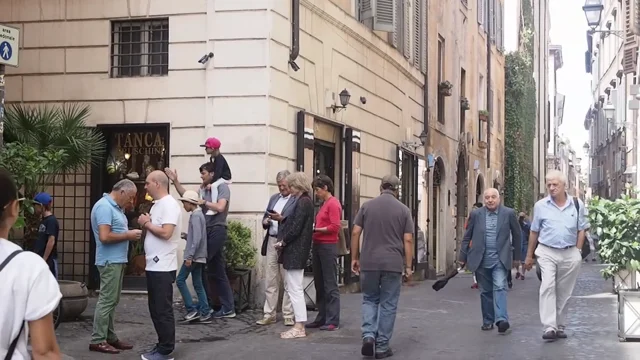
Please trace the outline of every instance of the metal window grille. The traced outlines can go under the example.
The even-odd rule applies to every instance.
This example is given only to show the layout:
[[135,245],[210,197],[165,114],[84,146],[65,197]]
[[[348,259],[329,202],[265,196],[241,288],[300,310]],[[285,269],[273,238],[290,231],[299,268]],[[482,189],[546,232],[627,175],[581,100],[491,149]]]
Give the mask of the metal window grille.
[[84,282],[88,281],[89,271],[90,231],[90,166],[86,165],[73,172],[50,176],[45,184],[46,191],[50,193],[54,199],[52,210],[60,225],[57,247],[58,253],[58,270],[60,279]]
[[155,19],[153,20],[117,21],[112,22],[111,57],[111,77],[163,76],[168,74],[169,23],[167,19]]

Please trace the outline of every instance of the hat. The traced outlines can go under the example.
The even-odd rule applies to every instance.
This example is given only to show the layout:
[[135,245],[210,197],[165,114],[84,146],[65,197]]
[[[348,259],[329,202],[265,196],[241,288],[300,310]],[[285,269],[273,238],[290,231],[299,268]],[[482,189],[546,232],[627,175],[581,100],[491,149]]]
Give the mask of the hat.
[[36,195],[33,200],[36,204],[44,205],[48,205],[51,204],[52,200],[52,196],[49,194],[45,192],[41,192],[37,194]]
[[199,145],[202,147],[214,149],[219,149],[221,146],[221,141],[214,137],[211,137],[207,139],[203,145]]
[[192,204],[197,205],[199,200],[200,200],[200,197],[197,192],[196,192],[192,190],[188,190],[184,192],[182,196],[178,198],[178,200],[188,202]]
[[381,185],[382,186],[386,185],[390,185],[392,189],[397,189],[400,185],[400,181],[398,177],[394,175],[387,175],[382,178]]

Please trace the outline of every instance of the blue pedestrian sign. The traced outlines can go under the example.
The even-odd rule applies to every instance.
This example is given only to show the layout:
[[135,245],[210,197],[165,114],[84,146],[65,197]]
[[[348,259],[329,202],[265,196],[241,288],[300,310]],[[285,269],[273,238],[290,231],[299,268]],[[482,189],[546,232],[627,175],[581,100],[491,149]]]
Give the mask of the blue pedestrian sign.
[[19,29],[2,25],[0,25],[0,65],[6,65],[16,67],[18,66],[19,40]]
[[13,51],[11,45],[6,41],[0,43],[0,56],[3,60],[8,61],[11,59]]

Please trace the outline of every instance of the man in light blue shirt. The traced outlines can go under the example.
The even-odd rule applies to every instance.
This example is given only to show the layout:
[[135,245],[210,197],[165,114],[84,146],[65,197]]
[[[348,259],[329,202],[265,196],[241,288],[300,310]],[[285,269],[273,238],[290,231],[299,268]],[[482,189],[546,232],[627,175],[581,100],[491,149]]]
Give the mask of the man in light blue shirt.
[[567,337],[565,332],[567,305],[578,277],[582,260],[581,250],[585,240],[585,230],[590,227],[587,221],[585,207],[583,202],[568,195],[566,191],[567,176],[558,170],[551,170],[546,176],[546,185],[549,195],[535,203],[531,226],[529,244],[525,264],[527,269],[531,269],[534,261],[533,257],[534,253],[542,275],[539,297],[539,308],[541,321],[544,327],[543,339],[549,341]]
[[96,202],[91,212],[91,224],[96,246],[96,265],[100,275],[100,292],[94,315],[92,337],[89,350],[109,354],[118,354],[122,350],[133,349],[132,345],[118,339],[114,331],[114,326],[113,322],[115,309],[120,299],[124,270],[128,261],[128,251],[129,241],[135,241],[141,238],[142,230],[128,230],[128,222],[123,210],[134,201],[137,191],[137,186],[130,180],[125,179],[115,183],[110,194],[104,194],[102,199]]

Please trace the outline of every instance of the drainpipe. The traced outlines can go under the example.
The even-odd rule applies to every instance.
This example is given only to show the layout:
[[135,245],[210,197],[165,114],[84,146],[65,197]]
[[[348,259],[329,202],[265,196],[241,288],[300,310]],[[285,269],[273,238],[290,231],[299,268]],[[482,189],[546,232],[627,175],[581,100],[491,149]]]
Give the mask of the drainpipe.
[[292,28],[292,35],[291,39],[292,41],[290,55],[289,60],[289,64],[295,72],[301,68],[295,63],[295,61],[299,55],[300,45],[299,41],[300,23],[300,0],[292,0],[291,4],[292,6],[291,18]]
[[492,57],[491,54],[491,43],[492,39],[491,36],[492,26],[491,28],[492,20],[492,14],[490,11],[490,0],[489,1],[485,1],[487,14],[489,14],[487,24],[487,53],[486,57],[487,65],[487,110],[489,114],[487,121],[486,127],[487,133],[487,169],[491,168],[491,162],[490,164],[491,156],[491,124],[493,117],[493,97],[490,98],[491,92],[491,78],[492,74],[491,67],[492,69],[491,62]]
[[[423,96],[423,131],[426,140],[424,146],[423,144],[425,155],[425,171],[429,172],[429,164],[428,162],[431,148],[430,144],[429,113],[429,40],[429,5],[430,1],[426,1],[425,4],[426,8],[425,29],[426,34],[425,39],[426,56],[425,60],[426,66],[426,71],[424,75]],[[427,215],[426,226],[424,227],[426,244],[425,243],[425,248],[427,251],[427,266],[425,277],[430,280],[430,274],[436,271],[431,272],[432,267],[434,270],[436,265],[432,262],[432,252],[435,250],[430,248],[431,236],[429,236],[431,224],[430,221],[430,211],[433,207],[431,203],[433,200],[430,194],[431,190],[431,187],[427,176],[424,201],[427,205]],[[417,262],[417,254],[414,254],[416,257]]]

